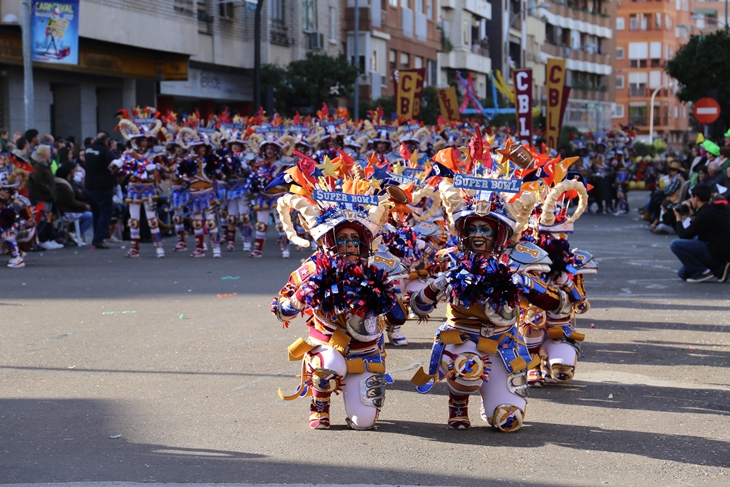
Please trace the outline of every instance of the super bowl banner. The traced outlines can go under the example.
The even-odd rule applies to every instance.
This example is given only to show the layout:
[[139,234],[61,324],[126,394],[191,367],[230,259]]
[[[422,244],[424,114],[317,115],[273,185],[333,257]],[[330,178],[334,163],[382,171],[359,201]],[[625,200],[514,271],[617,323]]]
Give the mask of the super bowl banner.
[[37,1],[32,2],[31,21],[32,61],[60,64],[78,64],[79,24],[79,0],[59,0],[51,2]]
[[549,58],[547,65],[547,121],[547,147],[558,150],[560,133],[562,125],[562,118],[564,89],[564,85],[566,70],[566,61],[563,59]]
[[525,144],[532,145],[532,69],[520,69],[513,71],[513,81],[515,89],[515,103],[517,126],[517,138],[521,144]]
[[396,110],[398,117],[420,119],[421,106],[423,95],[423,90],[426,72],[425,68],[417,69],[403,69],[394,71],[393,78],[395,90]]
[[455,87],[452,86],[448,88],[438,90],[438,96],[441,115],[446,121],[460,121],[460,116],[458,102]]

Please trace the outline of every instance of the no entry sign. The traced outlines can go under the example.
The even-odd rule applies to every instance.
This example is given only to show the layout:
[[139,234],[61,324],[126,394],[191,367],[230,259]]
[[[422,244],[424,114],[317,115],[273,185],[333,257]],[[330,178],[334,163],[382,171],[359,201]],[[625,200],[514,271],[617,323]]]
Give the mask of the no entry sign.
[[720,112],[720,106],[714,99],[707,97],[698,100],[694,105],[693,114],[696,120],[700,123],[705,125],[714,123],[719,118]]

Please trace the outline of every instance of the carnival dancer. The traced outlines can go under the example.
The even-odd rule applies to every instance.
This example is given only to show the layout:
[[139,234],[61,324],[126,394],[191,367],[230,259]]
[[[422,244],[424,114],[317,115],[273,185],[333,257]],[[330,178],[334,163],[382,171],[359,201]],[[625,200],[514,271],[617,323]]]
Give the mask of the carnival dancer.
[[[159,225],[156,214],[157,184],[160,177],[159,170],[167,164],[150,150],[149,141],[155,140],[162,124],[156,116],[155,108],[147,108],[137,113],[137,118],[131,120],[123,117],[118,124],[120,131],[124,138],[131,141],[132,147],[125,151],[120,158],[113,161],[110,165],[112,172],[125,176],[129,181],[126,202],[129,206],[130,217],[128,223],[130,230],[131,243],[130,248],[126,255],[133,258],[139,257],[140,225],[141,209],[144,209],[158,258],[165,257]],[[148,128],[152,123],[154,127]]]
[[[288,321],[301,313],[308,317],[309,337],[305,340],[299,339],[289,347],[289,359],[302,361],[301,382],[296,392],[288,397],[279,392],[281,399],[290,400],[311,395],[309,422],[312,429],[327,429],[330,425],[330,406],[332,394],[343,392],[347,424],[353,429],[362,430],[373,428],[384,402],[386,381],[383,347],[383,323],[380,317],[399,307],[388,270],[397,265],[397,258],[389,254],[379,254],[369,261],[370,245],[386,213],[386,207],[375,204],[368,207],[354,203],[331,203],[325,200],[312,200],[314,186],[308,182],[313,171],[303,171],[296,167],[290,170],[294,180],[302,183],[297,193],[281,196],[277,208],[283,225],[293,243],[307,247],[310,241],[299,239],[291,222],[291,210],[297,210],[306,222],[308,230],[319,248],[291,277],[272,304],[272,311],[287,327]],[[336,195],[336,200],[343,201],[345,194],[328,192],[324,195]]]
[[179,139],[181,144],[191,150],[188,157],[178,164],[178,176],[184,180],[189,192],[189,201],[188,206],[191,213],[191,222],[196,241],[196,248],[190,255],[194,258],[205,257],[206,251],[204,225],[208,228],[214,258],[220,258],[221,254],[216,211],[218,196],[215,186],[215,181],[224,177],[221,171],[221,163],[213,152],[210,139],[206,133],[199,133],[189,127],[182,127],[179,133]]
[[25,266],[23,256],[23,252],[19,249],[17,239],[18,227],[25,224],[29,220],[35,223],[32,218],[26,218],[21,222],[21,214],[18,213],[18,207],[16,202],[16,198],[26,199],[16,193],[23,182],[23,176],[17,168],[13,173],[0,172],[0,245],[5,247],[10,257],[7,263],[7,267],[12,268],[21,268]]
[[185,160],[187,155],[185,147],[180,143],[179,133],[174,141],[169,144],[169,150],[167,174],[171,181],[170,186],[170,206],[172,209],[172,221],[174,225],[174,229],[178,240],[173,251],[180,251],[187,250],[186,235],[184,220],[186,209],[189,199],[189,193],[186,180],[182,178],[178,170],[178,166]]
[[[588,195],[584,183],[578,179],[566,179],[553,187],[542,205],[535,212],[540,220],[531,226],[539,231],[534,237],[526,236],[524,240],[533,242],[546,252],[551,261],[550,270],[543,276],[548,285],[561,290],[568,297],[558,309],[544,310],[528,304],[522,309],[520,329],[531,353],[539,358],[528,371],[528,385],[536,387],[552,382],[563,383],[570,381],[574,376],[584,334],[577,332],[574,325],[576,316],[585,313],[590,308],[583,282],[583,275],[596,273],[596,265],[589,253],[569,248],[568,235],[573,232],[573,224],[582,214],[588,206]],[[572,216],[568,215],[567,206],[560,203],[571,199],[568,195],[578,195],[578,205]],[[572,173],[575,177],[580,178],[579,173]]]
[[530,361],[529,353],[516,328],[519,295],[545,309],[557,309],[566,298],[537,279],[525,276],[525,272],[533,268],[544,269],[549,262],[544,252],[532,244],[515,244],[526,226],[536,199],[533,193],[525,193],[513,203],[507,203],[512,196],[493,192],[456,189],[447,178],[439,186],[443,204],[449,217],[450,228],[459,238],[458,247],[441,251],[445,271],[411,298],[411,309],[425,319],[443,296],[448,300],[446,322],[437,330],[428,373],[421,368],[412,379],[420,392],[428,392],[435,382],[445,378],[449,391],[449,428],[465,429],[471,426],[468,414],[469,395],[478,391],[482,399],[481,417],[496,429],[507,432],[518,431],[522,426],[527,398],[526,370]]
[[251,211],[249,203],[251,196],[251,169],[245,157],[243,135],[239,130],[234,129],[227,134],[226,138],[227,152],[224,159],[227,170],[227,179],[227,250],[232,252],[235,248],[235,239],[237,225],[240,229],[244,252],[251,252]]
[[255,236],[254,247],[249,256],[253,258],[261,258],[266,237],[266,233],[270,219],[272,215],[279,231],[279,243],[282,253],[282,258],[289,258],[290,254],[286,234],[282,229],[278,214],[275,210],[278,196],[265,194],[264,190],[274,179],[282,168],[279,162],[283,156],[290,156],[293,151],[293,137],[285,135],[278,136],[272,133],[266,134],[254,133],[249,136],[249,147],[254,154],[258,156],[252,163],[251,189],[253,194],[253,209],[256,213]]

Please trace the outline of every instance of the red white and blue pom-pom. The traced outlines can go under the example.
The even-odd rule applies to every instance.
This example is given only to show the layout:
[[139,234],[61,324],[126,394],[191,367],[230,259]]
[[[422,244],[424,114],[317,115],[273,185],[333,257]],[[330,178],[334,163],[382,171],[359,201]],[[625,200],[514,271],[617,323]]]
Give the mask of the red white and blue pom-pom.
[[388,247],[388,249],[392,254],[408,263],[412,263],[420,260],[423,256],[422,252],[417,245],[418,235],[411,227],[402,227],[393,232],[385,232],[381,233],[382,237],[382,244]]
[[459,253],[453,256],[455,263],[447,273],[447,277],[449,285],[449,301],[468,307],[475,304],[484,305],[488,303],[497,309],[506,306],[516,308],[519,290],[512,280],[512,274],[508,266],[492,257],[487,258],[475,253],[469,252],[467,253]]
[[198,165],[196,161],[189,159],[184,159],[178,163],[177,167],[177,171],[179,175],[183,176],[192,177],[196,175],[198,171]]
[[576,263],[576,257],[571,251],[569,243],[567,239],[561,239],[541,234],[538,243],[539,247],[546,251],[552,262],[550,272],[546,274],[548,278],[559,276],[562,272],[567,272],[574,275],[577,271],[574,267]]
[[306,304],[311,308],[322,312],[329,317],[333,317],[344,312],[348,312],[366,318],[379,316],[388,312],[396,303],[397,296],[393,284],[387,280],[389,276],[387,272],[364,262],[350,262],[344,256],[319,253],[312,257],[317,270],[308,280],[307,285],[312,288],[306,297]]

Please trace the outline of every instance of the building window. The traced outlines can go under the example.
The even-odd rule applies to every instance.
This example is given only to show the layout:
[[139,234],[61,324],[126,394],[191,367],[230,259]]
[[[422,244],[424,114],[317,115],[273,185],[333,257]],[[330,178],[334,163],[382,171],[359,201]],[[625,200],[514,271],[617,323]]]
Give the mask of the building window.
[[402,69],[406,69],[410,67],[410,55],[407,53],[403,53],[403,51],[400,55],[400,68]]
[[389,65],[391,70],[393,70],[397,69],[396,61],[397,57],[396,51],[394,50],[390,50],[389,53]]
[[336,7],[331,6],[329,9],[329,36],[330,40],[335,41],[337,40],[337,28],[338,26],[337,11]]
[[418,56],[417,55],[414,59],[414,68],[419,69],[419,68],[423,68],[423,58]]
[[284,6],[285,0],[270,0],[270,10],[271,28],[279,30],[284,30],[285,28]]
[[231,20],[234,18],[234,4],[230,2],[225,3],[219,3],[219,18]]
[[315,0],[303,0],[303,11],[304,15],[303,22],[303,29],[310,31],[316,30],[316,19],[315,4]]
[[655,13],[655,24],[654,29],[659,30],[663,29],[662,28],[662,13]]
[[397,7],[398,5],[398,0],[389,0],[389,4],[394,7]]
[[426,0],[426,6],[427,4],[426,11],[427,18],[432,18],[433,16],[433,0]]
[[616,30],[624,30],[625,26],[624,23],[625,19],[622,17],[618,17],[616,20]]
[[377,50],[373,50],[371,60],[370,67],[370,71],[378,71],[378,65]]
[[623,118],[624,116],[624,105],[620,104],[615,104],[613,108],[614,108],[612,114],[612,118]]
[[631,14],[629,18],[629,30],[634,31],[639,29],[640,14]]
[[647,105],[642,106],[629,106],[629,124],[637,126],[647,126]]
[[616,76],[616,89],[623,89],[624,87],[624,76],[620,75],[618,76]]
[[438,83],[438,66],[437,61],[428,59],[427,62],[427,85],[436,86]]
[[624,48],[622,47],[617,47],[616,50],[616,59],[624,59]]

